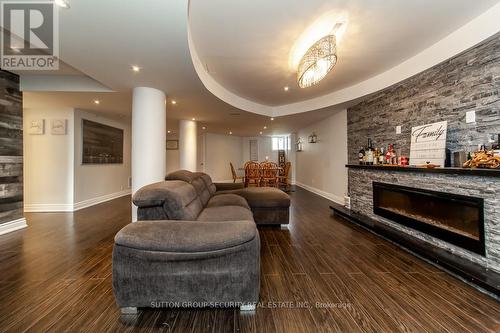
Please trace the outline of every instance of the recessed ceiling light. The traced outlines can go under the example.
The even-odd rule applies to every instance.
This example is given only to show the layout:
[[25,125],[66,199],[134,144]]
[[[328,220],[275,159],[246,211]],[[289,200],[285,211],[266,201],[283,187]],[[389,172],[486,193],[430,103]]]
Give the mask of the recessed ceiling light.
[[229,135],[232,135],[234,133],[231,131],[230,130]]
[[64,0],[54,0],[54,3],[60,7],[64,8],[68,8],[70,7],[68,1]]
[[192,121],[195,121],[197,119],[193,118],[192,117]]
[[174,100],[172,100],[171,103],[172,105],[176,105],[177,102]]
[[264,133],[261,131],[258,133],[261,135]]
[[264,126],[263,128],[264,130],[267,129],[267,126]]
[[140,72],[141,68],[140,67],[136,65],[132,65],[131,67],[132,71],[138,73],[136,72]]
[[270,120],[273,121],[274,119],[274,117],[271,117]]
[[99,105],[100,103],[100,101],[98,100],[94,100],[94,104]]
[[206,127],[204,126],[203,125],[202,130],[206,130]]
[[286,86],[282,89],[285,91],[289,91],[289,87],[287,86]]
[[169,134],[172,132],[169,130],[166,132]]

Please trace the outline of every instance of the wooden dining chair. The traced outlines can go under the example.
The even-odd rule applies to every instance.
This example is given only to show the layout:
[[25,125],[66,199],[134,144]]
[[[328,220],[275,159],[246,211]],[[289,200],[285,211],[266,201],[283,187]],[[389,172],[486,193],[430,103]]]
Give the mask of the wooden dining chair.
[[233,180],[233,183],[236,183],[237,180],[242,180],[240,181],[244,182],[244,176],[238,176],[234,167],[232,163],[233,162],[230,162],[230,166]]
[[260,174],[260,166],[258,163],[254,162],[247,162],[245,166],[245,187],[252,185],[256,186],[260,186],[261,175]]
[[263,186],[278,187],[278,178],[279,168],[277,164],[273,162],[271,162],[265,161],[267,162],[263,162],[260,164],[261,174],[261,183]]
[[281,188],[282,187],[286,189],[284,190],[289,190],[290,186],[290,178],[289,180],[291,166],[291,162],[286,162],[282,174],[278,176],[279,187]]

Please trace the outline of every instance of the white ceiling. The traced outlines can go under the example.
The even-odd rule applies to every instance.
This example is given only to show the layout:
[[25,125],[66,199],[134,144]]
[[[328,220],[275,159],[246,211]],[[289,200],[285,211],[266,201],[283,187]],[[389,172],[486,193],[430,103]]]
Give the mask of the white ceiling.
[[[276,106],[310,99],[356,84],[397,65],[443,38],[499,1],[495,0],[472,1],[468,0],[385,0],[381,1],[351,0],[313,0],[275,1],[263,0],[245,1],[223,0],[193,0],[190,6],[190,24],[193,41],[199,58],[214,79],[228,90],[251,101],[271,106]],[[333,22],[337,16],[347,20],[347,28],[338,46],[339,61],[332,71],[319,85],[301,90],[296,83],[296,69],[289,66],[289,57],[293,44],[307,28],[323,17]],[[290,86],[288,93],[283,91],[284,86]],[[319,34],[313,41],[323,37]]]
[[[325,117],[344,105],[290,116],[280,117],[270,123],[269,117],[241,110],[221,100],[206,89],[193,65],[191,52],[196,52],[201,61],[208,65],[212,77],[225,88],[246,99],[265,105],[282,105],[298,101],[305,101],[370,78],[414,55],[467,22],[497,2],[493,0],[470,1],[466,0],[398,0],[348,0],[269,1],[191,0],[188,19],[188,0],[105,0],[70,0],[71,9],[60,10],[60,57],[66,63],[60,74],[77,73],[93,79],[114,91],[109,93],[73,92],[32,92],[26,94],[25,105],[64,105],[129,116],[131,111],[131,91],[136,86],[148,86],[163,90],[169,98],[178,101],[175,106],[167,104],[167,118],[171,128],[176,128],[176,120],[196,118],[212,132],[226,133],[230,130],[239,135],[255,135],[266,125],[270,128],[263,134],[279,134],[288,133]],[[289,52],[298,35],[320,16],[333,11],[348,16],[347,30],[339,47],[339,64],[319,86],[301,91],[295,86],[295,73],[287,67]],[[188,40],[188,24],[191,30],[191,38],[197,50],[190,50]],[[141,66],[140,74],[130,71],[131,64]],[[102,100],[98,108],[91,102],[96,98]],[[286,93],[281,89],[287,84],[292,88]]]

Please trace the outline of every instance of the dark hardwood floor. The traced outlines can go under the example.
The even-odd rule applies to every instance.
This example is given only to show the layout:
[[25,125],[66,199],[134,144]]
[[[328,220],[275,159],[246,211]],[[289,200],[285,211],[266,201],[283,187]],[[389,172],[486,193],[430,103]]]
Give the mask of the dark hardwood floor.
[[0,237],[0,332],[242,332],[431,332],[500,332],[500,303],[456,279],[357,226],[329,215],[329,201],[298,188],[292,195],[291,223],[289,230],[274,228],[261,228],[262,256],[261,302],[255,313],[241,313],[236,309],[209,309],[195,310],[183,309],[143,310],[136,316],[121,317],[114,301],[111,284],[111,254],[114,234],[130,220],[130,197],[125,197],[80,211],[74,214],[64,213],[27,214],[29,228]]

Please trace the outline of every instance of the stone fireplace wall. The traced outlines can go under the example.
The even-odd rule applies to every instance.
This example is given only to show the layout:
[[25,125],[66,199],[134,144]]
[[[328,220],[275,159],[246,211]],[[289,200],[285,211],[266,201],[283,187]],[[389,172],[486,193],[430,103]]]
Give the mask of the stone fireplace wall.
[[[378,221],[389,225],[394,228],[445,249],[459,256],[470,260],[495,271],[500,272],[500,177],[490,177],[433,173],[419,173],[364,169],[349,169],[349,194],[351,198],[351,209]],[[412,187],[423,189],[484,198],[484,221],[486,256],[482,256],[428,235],[424,233],[402,225],[373,213],[373,196],[372,185],[374,181]]]
[[[358,153],[361,147],[366,147],[368,137],[373,140],[376,147],[386,146],[391,143],[395,143],[403,155],[409,156],[411,127],[445,120],[448,121],[447,146],[452,152],[462,150],[468,151],[476,149],[478,144],[487,144],[489,135],[500,133],[500,33],[473,48],[410,78],[380,92],[359,104],[348,109],[347,117],[348,125],[348,163],[358,163]],[[465,113],[472,110],[476,110],[476,123],[465,124]],[[396,134],[395,128],[400,125],[402,129],[401,134]]]

